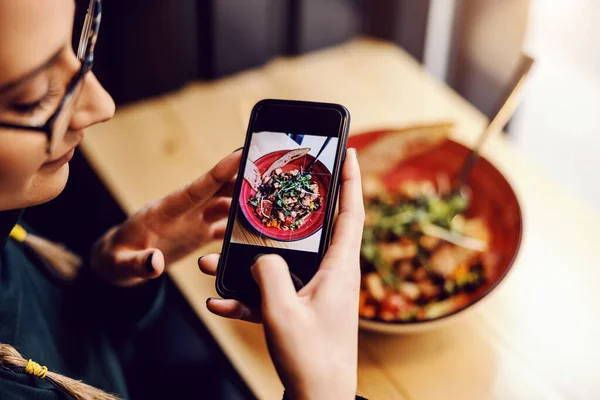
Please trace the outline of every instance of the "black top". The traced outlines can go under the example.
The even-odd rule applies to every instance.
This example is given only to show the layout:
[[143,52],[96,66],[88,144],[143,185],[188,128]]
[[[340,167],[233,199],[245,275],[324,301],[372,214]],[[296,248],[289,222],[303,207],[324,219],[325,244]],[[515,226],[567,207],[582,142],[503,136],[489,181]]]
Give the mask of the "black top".
[[[70,286],[58,280],[43,262],[25,246],[8,238],[9,233],[21,215],[21,210],[0,212],[0,343],[11,344],[26,358],[47,366],[49,370],[74,378],[125,398],[128,396],[123,374],[111,342],[113,336],[125,337],[134,333],[148,322],[159,311],[164,293],[164,279],[158,279],[137,287],[124,289],[108,285],[97,279],[85,267],[76,282]],[[23,370],[8,370],[0,368],[0,399],[59,399],[70,398],[44,379],[26,374]]]

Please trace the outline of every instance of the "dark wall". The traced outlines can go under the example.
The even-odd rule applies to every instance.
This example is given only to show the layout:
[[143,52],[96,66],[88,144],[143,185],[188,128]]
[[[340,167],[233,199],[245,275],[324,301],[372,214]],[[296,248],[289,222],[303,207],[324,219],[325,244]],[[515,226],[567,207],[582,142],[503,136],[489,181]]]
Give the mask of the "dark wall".
[[100,80],[114,97],[118,105],[177,89],[189,81],[214,79],[258,66],[279,55],[296,55],[338,44],[360,35],[368,35],[396,42],[418,59],[422,59],[429,1],[395,0],[247,0],[127,0],[115,1],[105,0],[104,12],[95,70]]
[[363,31],[367,35],[385,39],[398,44],[419,61],[423,61],[425,42],[425,37],[430,1],[396,0],[379,0],[373,1],[365,0],[364,5],[364,26]]

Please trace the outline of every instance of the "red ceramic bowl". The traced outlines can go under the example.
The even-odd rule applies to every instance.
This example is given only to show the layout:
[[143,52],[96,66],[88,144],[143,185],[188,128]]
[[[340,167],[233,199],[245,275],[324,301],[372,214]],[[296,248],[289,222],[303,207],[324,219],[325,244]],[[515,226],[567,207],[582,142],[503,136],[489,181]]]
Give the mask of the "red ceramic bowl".
[[[499,261],[492,277],[488,282],[471,295],[469,303],[461,309],[434,319],[411,322],[392,322],[368,320],[361,321],[361,326],[368,329],[389,332],[401,332],[421,330],[434,322],[440,322],[470,307],[487,295],[504,279],[511,267],[519,249],[522,233],[522,214],[516,195],[505,177],[485,158],[479,157],[466,184],[472,189],[472,199],[467,215],[482,217],[490,228],[492,237],[490,251],[499,256]],[[446,140],[439,146],[425,153],[401,162],[382,178],[385,185],[396,186],[403,180],[430,180],[435,184],[437,174],[447,174],[451,181],[456,177],[470,149],[452,140]],[[354,147],[359,151],[381,135],[385,135],[388,131],[379,131],[353,136],[348,140],[348,147]]]
[[[240,206],[243,214],[248,222],[257,232],[266,237],[274,240],[287,242],[300,240],[308,237],[312,235],[322,228],[324,220],[324,209],[322,208],[312,213],[307,218],[302,226],[294,231],[283,231],[277,228],[271,227],[266,227],[255,214],[254,207],[248,204],[248,199],[257,193],[244,179],[240,193]],[[322,205],[326,204],[331,177],[331,173],[323,163],[317,160],[313,167],[311,172],[313,179],[317,184],[322,197]],[[262,174],[271,166],[273,162],[291,150],[280,150],[265,155],[254,162]],[[315,158],[308,154],[303,157],[293,161],[286,165],[281,169],[285,172],[295,169],[306,168]]]

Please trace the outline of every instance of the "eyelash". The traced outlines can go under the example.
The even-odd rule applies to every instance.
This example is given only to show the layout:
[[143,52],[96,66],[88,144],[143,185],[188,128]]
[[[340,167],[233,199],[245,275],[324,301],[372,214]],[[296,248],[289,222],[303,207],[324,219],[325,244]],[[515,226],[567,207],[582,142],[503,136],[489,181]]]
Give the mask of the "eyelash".
[[35,113],[44,109],[56,99],[60,94],[60,90],[55,81],[51,79],[48,83],[48,89],[44,96],[35,102],[23,104],[14,104],[12,107],[15,112],[29,116],[33,115]]

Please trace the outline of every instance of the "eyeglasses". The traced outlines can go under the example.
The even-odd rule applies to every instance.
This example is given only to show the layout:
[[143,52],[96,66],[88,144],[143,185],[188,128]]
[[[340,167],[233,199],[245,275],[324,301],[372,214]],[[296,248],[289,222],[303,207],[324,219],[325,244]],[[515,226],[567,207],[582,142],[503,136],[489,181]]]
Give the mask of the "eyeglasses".
[[57,108],[44,124],[31,126],[9,123],[0,122],[0,127],[23,130],[28,130],[43,133],[47,136],[47,146],[46,150],[49,155],[52,153],[56,144],[61,142],[67,132],[69,124],[75,112],[75,106],[83,84],[85,74],[92,69],[94,58],[94,50],[98,34],[101,18],[101,0],[90,0],[80,37],[77,52],[77,57],[82,64],[79,70],[68,83],[65,93]]

